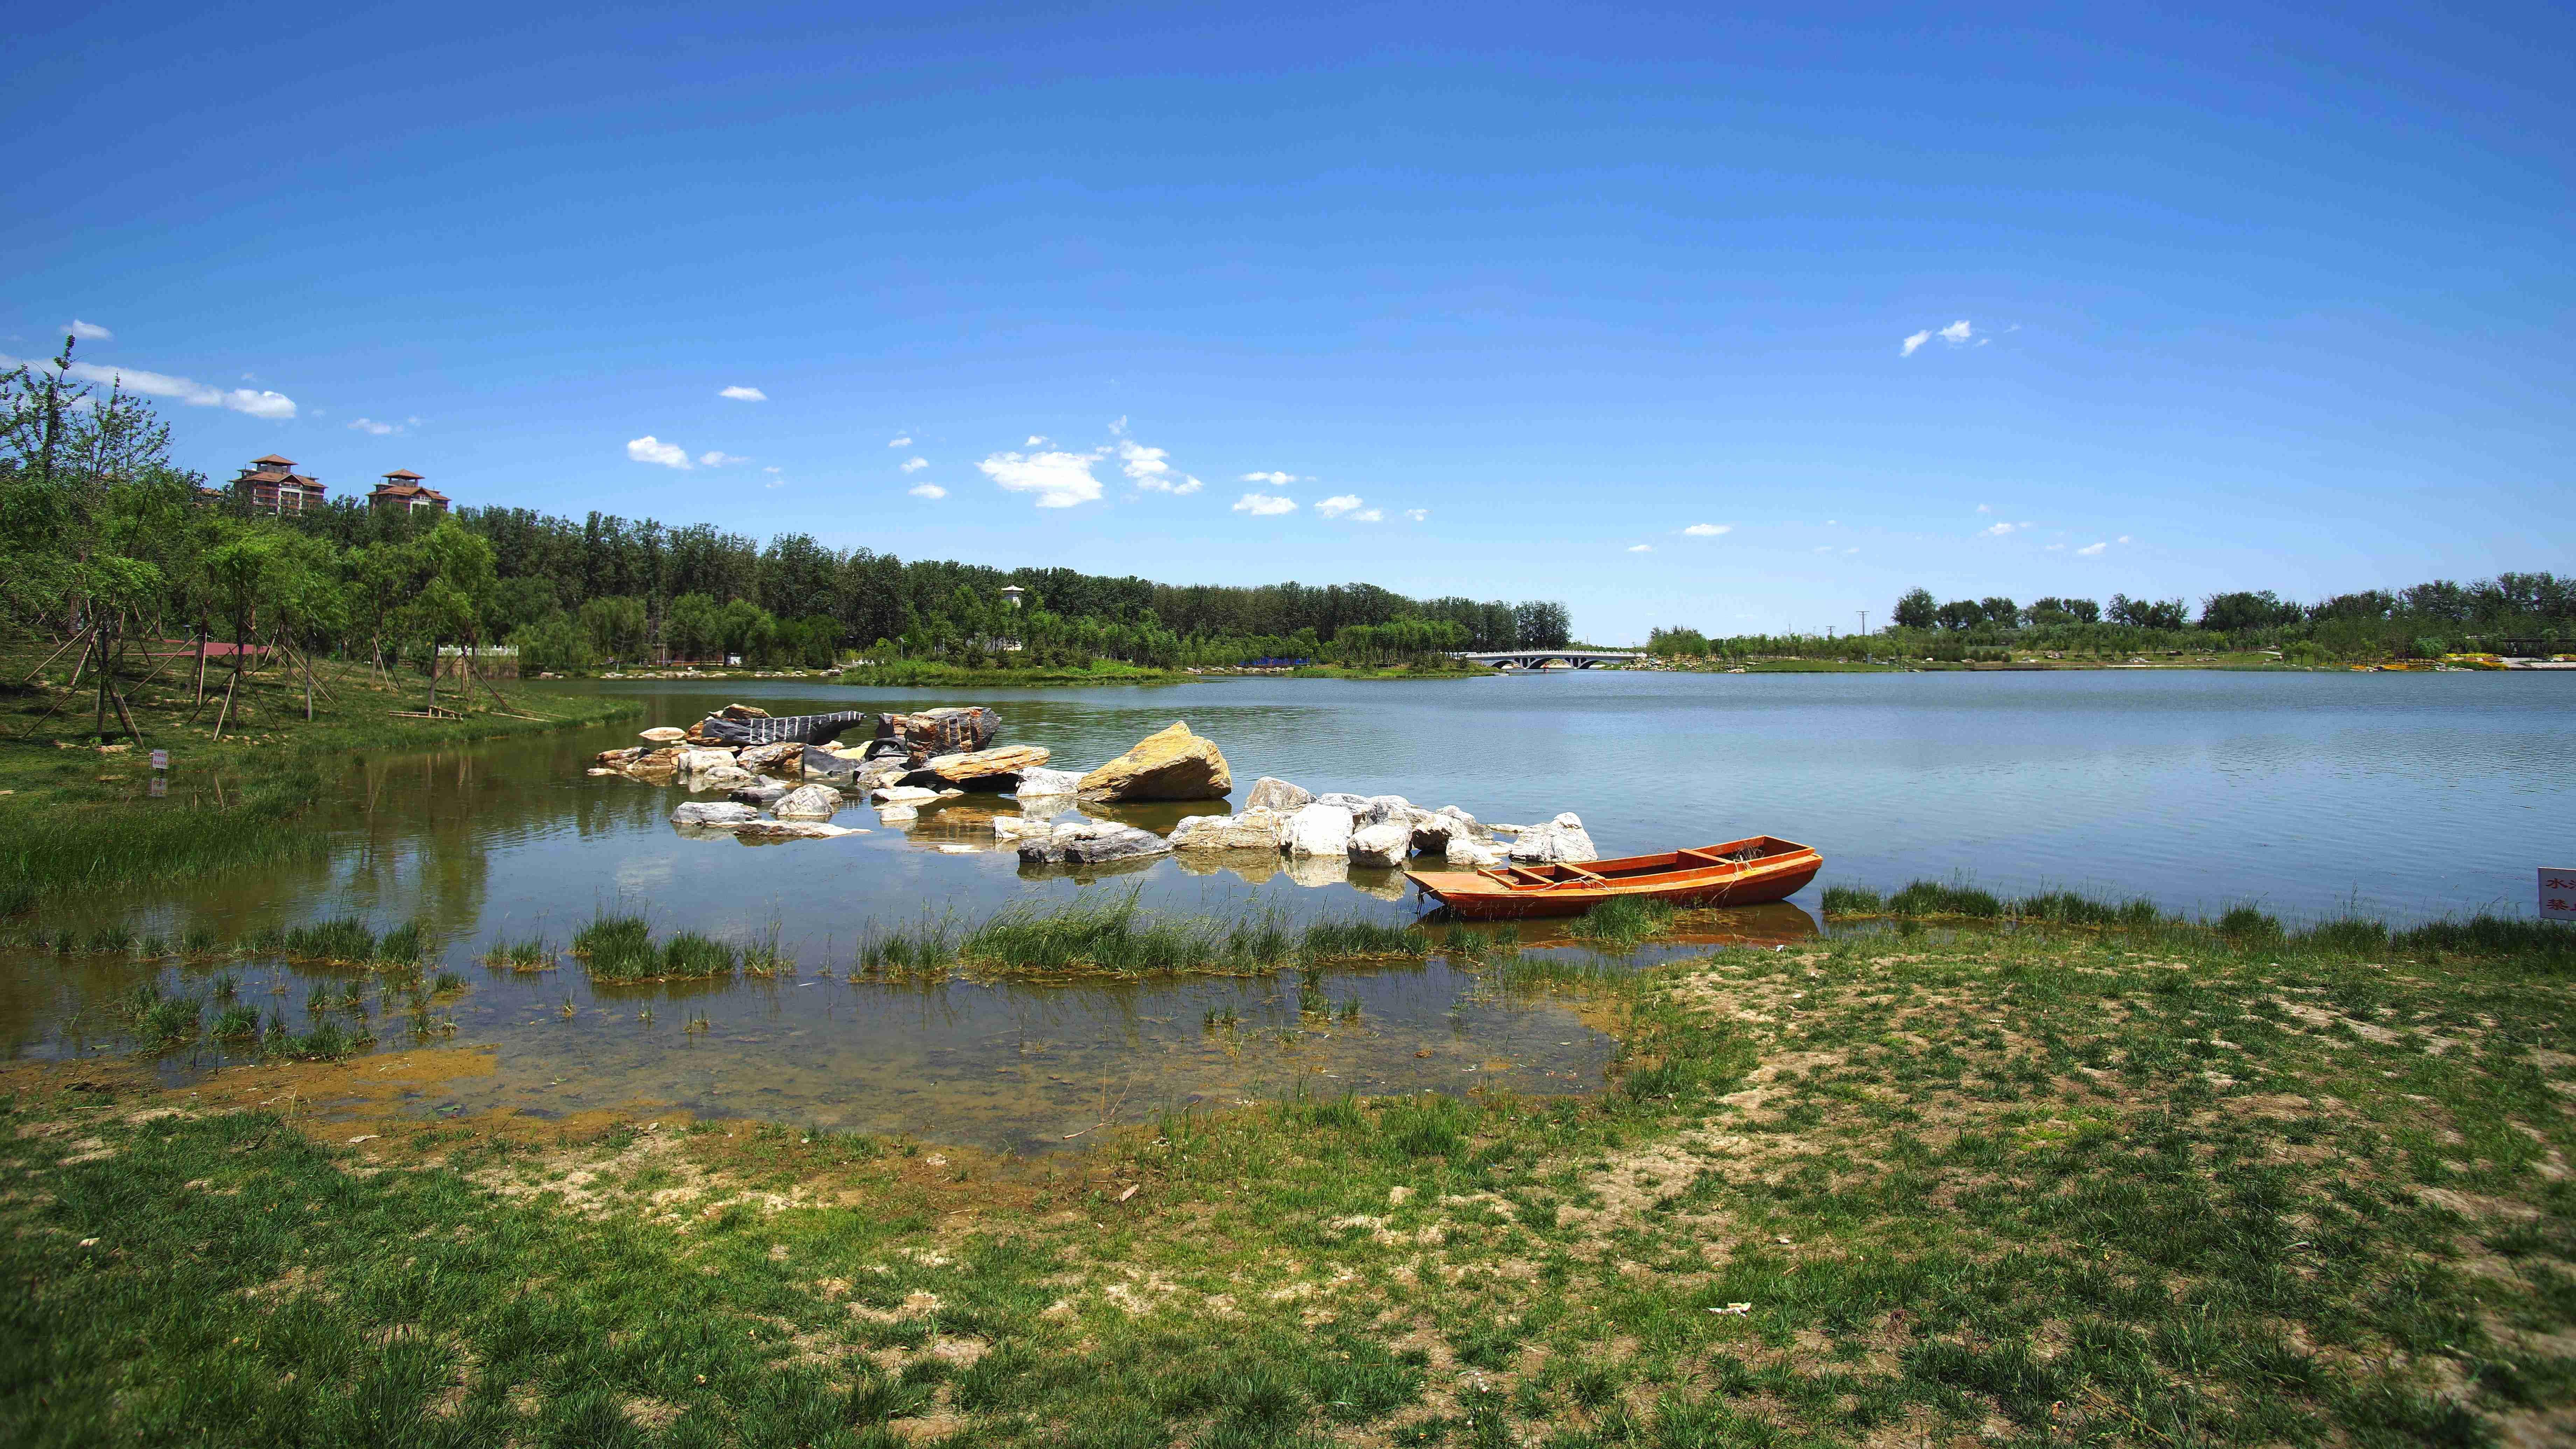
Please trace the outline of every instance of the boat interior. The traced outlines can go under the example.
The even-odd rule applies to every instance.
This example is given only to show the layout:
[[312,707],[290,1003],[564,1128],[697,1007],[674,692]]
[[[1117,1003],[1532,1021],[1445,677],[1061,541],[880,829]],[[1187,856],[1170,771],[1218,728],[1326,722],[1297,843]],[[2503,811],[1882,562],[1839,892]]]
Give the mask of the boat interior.
[[1489,868],[1479,873],[1515,886],[1538,887],[1574,883],[1602,882],[1677,874],[1705,870],[1738,869],[1768,859],[1804,853],[1809,847],[1769,836],[1759,836],[1701,848],[1572,864],[1559,863]]

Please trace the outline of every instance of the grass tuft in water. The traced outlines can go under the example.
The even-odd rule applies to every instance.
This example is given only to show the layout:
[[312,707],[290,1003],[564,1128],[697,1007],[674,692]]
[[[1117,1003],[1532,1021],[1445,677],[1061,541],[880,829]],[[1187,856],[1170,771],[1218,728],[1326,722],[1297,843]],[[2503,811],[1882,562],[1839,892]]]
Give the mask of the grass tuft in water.
[[1571,934],[1594,945],[1607,948],[1629,949],[1669,931],[1676,911],[1663,903],[1630,897],[1618,897],[1594,906],[1572,925]]
[[378,942],[374,932],[361,918],[339,917],[295,927],[284,933],[283,952],[293,960],[339,964],[360,964],[376,959]]
[[648,924],[641,915],[600,915],[573,936],[569,953],[583,962],[595,980],[640,980],[654,975],[655,956]]
[[[551,942],[540,937],[523,940],[497,942],[480,958],[486,967],[525,973],[546,971],[555,968],[557,954]],[[447,973],[441,973],[442,979],[455,979]]]
[[856,966],[865,973],[899,975],[930,973],[954,967],[1021,975],[1098,974],[1133,976],[1191,973],[1245,975],[1322,962],[1379,957],[1419,959],[1429,953],[1428,939],[1402,926],[1361,920],[1318,921],[1298,931],[1275,909],[1230,920],[1167,916],[1142,910],[1133,891],[1104,898],[1095,895],[1052,910],[1027,904],[1009,907],[970,930],[961,930],[952,918],[943,917],[863,937]]

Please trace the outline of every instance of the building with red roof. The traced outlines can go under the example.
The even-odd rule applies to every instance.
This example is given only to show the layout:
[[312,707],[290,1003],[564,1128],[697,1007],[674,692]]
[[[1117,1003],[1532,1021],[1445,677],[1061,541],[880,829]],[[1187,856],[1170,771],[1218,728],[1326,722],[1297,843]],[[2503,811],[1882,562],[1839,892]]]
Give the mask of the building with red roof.
[[446,495],[425,486],[423,476],[408,470],[398,469],[383,475],[383,481],[374,487],[368,496],[369,507],[376,509],[399,509],[408,513],[428,509],[438,514],[448,511],[451,502]]

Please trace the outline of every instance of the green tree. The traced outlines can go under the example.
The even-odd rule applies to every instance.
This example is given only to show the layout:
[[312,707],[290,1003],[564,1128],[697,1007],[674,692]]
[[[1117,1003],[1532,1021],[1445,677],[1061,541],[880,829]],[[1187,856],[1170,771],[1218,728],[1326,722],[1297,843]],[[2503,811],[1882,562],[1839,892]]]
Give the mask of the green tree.
[[1897,600],[1892,615],[1893,623],[1901,629],[1929,630],[1939,625],[1939,605],[1932,594],[1926,589],[1918,587],[1907,592]]

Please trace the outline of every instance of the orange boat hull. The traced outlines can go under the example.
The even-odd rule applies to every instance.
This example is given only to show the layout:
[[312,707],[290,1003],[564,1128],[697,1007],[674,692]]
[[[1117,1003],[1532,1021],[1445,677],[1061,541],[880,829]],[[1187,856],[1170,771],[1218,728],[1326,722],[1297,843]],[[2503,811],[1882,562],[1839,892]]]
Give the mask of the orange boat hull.
[[1615,898],[1637,898],[1678,907],[1709,908],[1745,906],[1780,901],[1808,885],[1821,869],[1821,855],[1811,847],[1764,836],[1676,852],[1565,865],[1510,867],[1471,871],[1406,871],[1408,879],[1447,908],[1468,919],[1502,919],[1578,915]]

